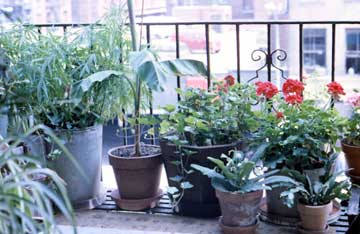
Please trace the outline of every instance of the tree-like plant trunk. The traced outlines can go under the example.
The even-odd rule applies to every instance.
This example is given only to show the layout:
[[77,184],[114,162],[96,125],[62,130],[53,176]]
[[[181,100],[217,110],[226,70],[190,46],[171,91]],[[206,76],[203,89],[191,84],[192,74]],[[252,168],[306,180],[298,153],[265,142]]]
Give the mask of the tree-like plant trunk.
[[[135,124],[135,140],[134,144],[135,150],[135,156],[141,156],[141,149],[140,145],[141,141],[141,127],[139,123],[140,113],[141,88],[141,83],[138,76],[137,78],[136,76],[136,84],[137,84],[135,97],[134,104],[135,112],[134,110]],[[137,41],[135,20],[134,11],[134,7],[133,0],[127,0],[127,4],[129,13],[130,26],[132,41],[132,47],[133,51],[137,51],[138,50]]]
[[135,19],[134,7],[133,0],[127,0],[127,3],[129,14],[130,28],[132,40],[132,47],[133,51],[137,51],[138,49],[137,45],[137,41]]
[[140,115],[140,111],[141,93],[141,82],[139,77],[136,77],[136,81],[137,87],[136,87],[135,106],[135,112],[134,110],[135,118],[135,140],[134,144],[135,150],[135,156],[141,156],[141,149],[140,145],[141,141],[141,126],[139,122]]

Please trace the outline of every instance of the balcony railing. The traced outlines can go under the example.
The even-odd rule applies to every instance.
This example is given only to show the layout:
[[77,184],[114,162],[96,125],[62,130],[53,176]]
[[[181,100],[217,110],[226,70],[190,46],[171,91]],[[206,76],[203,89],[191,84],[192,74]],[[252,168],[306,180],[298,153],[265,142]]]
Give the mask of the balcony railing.
[[[360,28],[360,21],[304,21],[282,20],[280,21],[203,21],[181,22],[155,22],[138,24],[146,28],[146,43],[150,45],[152,36],[152,28],[164,26],[172,27],[175,32],[175,54],[176,58],[181,58],[181,44],[180,37],[182,32],[180,29],[181,26],[193,26],[202,27],[205,39],[205,46],[206,64],[208,69],[207,80],[207,86],[211,87],[211,75],[212,71],[211,62],[212,57],[211,50],[211,40],[210,33],[211,27],[215,25],[231,27],[235,30],[235,41],[234,48],[236,48],[236,77],[238,82],[251,81],[259,78],[259,71],[265,71],[267,81],[273,81],[274,70],[279,73],[283,79],[287,78],[285,72],[279,67],[278,62],[284,62],[287,58],[287,52],[282,48],[274,48],[272,44],[274,39],[272,32],[275,26],[290,25],[297,27],[298,47],[298,79],[303,82],[304,72],[304,27],[318,25],[330,28],[330,33],[331,43],[330,60],[330,64],[329,68],[331,81],[335,81],[335,70],[337,66],[336,42],[338,25],[358,25]],[[256,27],[260,25],[265,26],[266,32],[266,49],[255,49],[251,55],[251,59],[255,62],[263,61],[262,65],[254,71],[254,77],[243,79],[241,72],[241,51],[240,46],[241,42],[240,37],[242,27]],[[63,34],[70,28],[74,28],[91,25],[88,23],[64,24],[60,23],[56,24],[34,24],[40,34],[44,28],[62,28]],[[181,88],[180,78],[178,76],[176,84],[177,88]],[[151,116],[153,113],[153,105],[151,102],[149,110]],[[124,144],[128,144],[127,137],[124,137]],[[154,138],[150,142],[155,143]],[[178,94],[178,100],[181,98]]]

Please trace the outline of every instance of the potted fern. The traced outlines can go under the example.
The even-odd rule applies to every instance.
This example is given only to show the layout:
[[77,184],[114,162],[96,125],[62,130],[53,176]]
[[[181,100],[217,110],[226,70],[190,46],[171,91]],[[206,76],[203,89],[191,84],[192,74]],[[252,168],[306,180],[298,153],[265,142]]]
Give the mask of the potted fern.
[[286,191],[282,192],[281,196],[289,207],[294,206],[294,198],[298,198],[297,208],[299,212],[301,220],[301,225],[299,228],[302,233],[327,233],[328,227],[328,218],[332,209],[332,203],[334,199],[347,200],[350,196],[351,183],[349,179],[342,174],[345,172],[331,173],[329,170],[320,180],[316,181],[311,180],[309,176],[300,173],[297,171],[291,170],[286,172],[299,184],[297,186]]
[[233,151],[230,156],[223,154],[220,158],[225,159],[226,163],[219,159],[207,158],[217,166],[213,169],[197,165],[192,164],[192,168],[202,173],[211,179],[211,183],[216,191],[216,195],[220,202],[222,217],[220,221],[220,225],[224,234],[239,233],[250,234],[254,234],[259,223],[257,217],[264,190],[269,190],[273,187],[284,186],[291,186],[296,185],[295,181],[288,177],[275,175],[278,171],[274,171],[267,173],[261,173],[261,169],[256,165],[256,162],[250,159],[246,159],[243,153],[239,151]]

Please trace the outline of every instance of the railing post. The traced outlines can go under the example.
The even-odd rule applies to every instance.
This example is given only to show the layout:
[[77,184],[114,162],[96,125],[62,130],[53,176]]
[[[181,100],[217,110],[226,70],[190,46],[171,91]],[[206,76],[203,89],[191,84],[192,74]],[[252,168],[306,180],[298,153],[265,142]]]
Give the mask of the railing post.
[[267,66],[267,73],[268,77],[267,79],[270,83],[271,81],[271,63],[272,65],[271,58],[271,25],[269,22],[267,25],[267,56],[266,60]]

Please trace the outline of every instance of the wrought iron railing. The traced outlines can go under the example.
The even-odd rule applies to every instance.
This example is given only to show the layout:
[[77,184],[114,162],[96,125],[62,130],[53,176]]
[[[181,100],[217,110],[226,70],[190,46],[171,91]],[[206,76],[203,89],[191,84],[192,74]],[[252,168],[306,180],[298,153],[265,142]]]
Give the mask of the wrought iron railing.
[[[236,65],[236,77],[238,82],[243,82],[244,80],[241,74],[240,45],[240,36],[242,27],[257,26],[261,25],[266,26],[266,41],[267,47],[264,49],[257,49],[252,52],[251,59],[255,62],[263,61],[259,68],[254,71],[254,76],[246,81],[251,81],[257,79],[260,71],[266,71],[266,77],[268,81],[273,81],[273,76],[272,71],[279,71],[280,77],[286,79],[285,72],[277,65],[276,60],[281,63],[287,59],[287,52],[282,48],[275,48],[272,50],[272,43],[274,39],[272,36],[272,29],[277,25],[292,25],[298,28],[298,52],[299,64],[298,79],[303,82],[304,66],[304,27],[314,25],[321,25],[325,27],[330,27],[331,33],[331,60],[330,73],[331,81],[335,81],[336,55],[336,40],[337,26],[342,25],[360,25],[360,21],[302,21],[282,20],[280,21],[203,21],[199,22],[195,21],[189,22],[160,22],[142,23],[141,25],[146,28],[146,40],[147,44],[151,44],[151,35],[153,27],[162,26],[171,26],[175,31],[175,54],[176,58],[181,58],[180,37],[181,33],[180,26],[194,26],[203,27],[203,31],[205,38],[205,50],[207,70],[207,86],[211,87],[211,75],[212,71],[211,64],[211,51],[210,44],[211,40],[210,35],[210,27],[216,25],[234,27],[235,31]],[[70,28],[73,28],[92,25],[87,23],[65,24],[59,23],[55,24],[34,24],[40,34],[44,28],[61,28],[64,33]],[[176,88],[181,88],[180,78],[177,77]],[[151,101],[149,111],[152,116],[153,113],[153,104]],[[124,137],[124,144],[128,144],[127,137]],[[154,138],[150,142],[155,143]],[[178,94],[178,100],[181,98]]]

